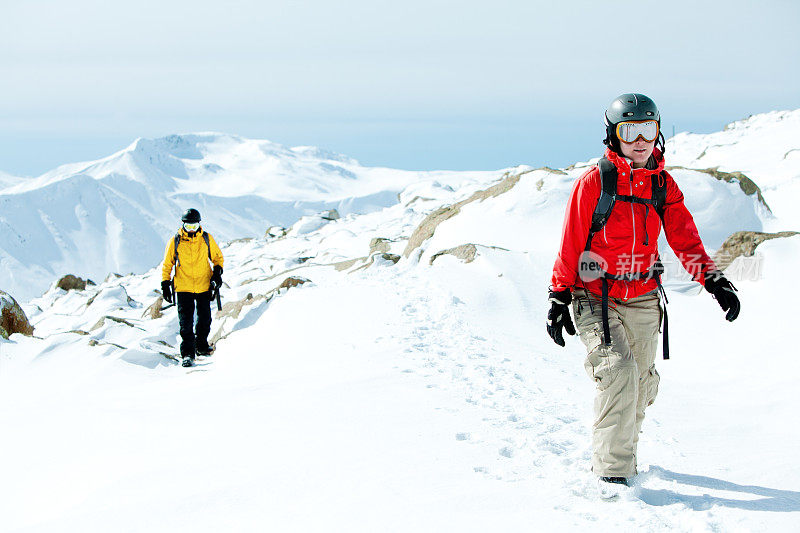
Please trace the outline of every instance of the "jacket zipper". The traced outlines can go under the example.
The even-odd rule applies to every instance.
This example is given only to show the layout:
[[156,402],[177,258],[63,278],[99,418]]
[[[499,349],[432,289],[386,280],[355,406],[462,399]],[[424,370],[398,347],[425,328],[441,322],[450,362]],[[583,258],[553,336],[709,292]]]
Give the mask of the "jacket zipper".
[[[630,204],[631,209],[632,221],[632,230],[633,236],[632,243],[631,260],[630,273],[633,273],[633,268],[635,264],[635,260],[636,230],[635,215],[634,208],[634,204],[632,201]],[[631,169],[629,176],[629,194],[634,197],[633,184],[633,169]],[[626,290],[624,299],[627,299],[628,295],[628,287],[630,282],[626,280],[625,285]]]

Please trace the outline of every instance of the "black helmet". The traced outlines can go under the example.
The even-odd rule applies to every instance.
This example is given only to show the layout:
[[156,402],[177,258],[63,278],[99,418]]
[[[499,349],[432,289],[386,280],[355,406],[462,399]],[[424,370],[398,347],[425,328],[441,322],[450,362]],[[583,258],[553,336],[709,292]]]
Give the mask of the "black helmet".
[[[638,93],[627,93],[619,96],[611,103],[605,112],[604,121],[606,128],[606,137],[603,142],[616,152],[620,154],[620,148],[619,141],[616,136],[616,127],[619,122],[626,121],[631,121],[654,120],[658,122],[660,131],[660,113],[654,101],[645,95]],[[659,138],[657,143],[663,148],[663,137],[659,132]]]
[[199,211],[193,208],[189,208],[184,213],[181,218],[182,222],[187,223],[198,223],[201,221],[201,217]]

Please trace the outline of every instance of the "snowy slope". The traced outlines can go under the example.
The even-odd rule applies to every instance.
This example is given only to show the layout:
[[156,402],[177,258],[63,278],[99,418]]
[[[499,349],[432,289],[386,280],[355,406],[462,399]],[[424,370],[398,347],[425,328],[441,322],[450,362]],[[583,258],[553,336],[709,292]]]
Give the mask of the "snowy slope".
[[24,181],[24,178],[19,177],[0,171],[0,190],[16,185]]
[[[258,238],[225,243],[224,310],[212,324],[218,351],[188,371],[177,365],[177,316],[173,307],[156,320],[144,315],[158,295],[159,271],[113,278],[79,293],[53,289],[25,305],[39,338],[16,336],[0,344],[0,426],[8,429],[0,443],[0,512],[4,531],[218,531],[222,530],[507,531],[793,531],[800,522],[800,470],[795,459],[800,440],[794,383],[800,364],[790,342],[792,316],[785,308],[785,282],[800,257],[800,235],[761,244],[762,276],[736,281],[744,307],[738,321],[728,324],[710,295],[677,283],[669,293],[672,360],[656,362],[662,377],[660,395],[645,420],[635,487],[617,503],[598,502],[589,468],[593,383],[583,372],[584,349],[574,337],[561,350],[545,334],[546,292],[569,188],[584,167],[560,171],[520,167],[503,176],[477,175],[458,184],[425,178],[406,186],[392,206],[331,221],[307,216],[285,238]],[[708,248],[716,248],[732,231],[787,224],[737,187],[700,171],[674,170]],[[428,216],[461,205],[415,248],[404,253]],[[440,251],[473,243],[472,262]],[[289,289],[276,289],[290,275],[310,281]]]
[[[242,241],[224,245],[228,303],[255,296],[237,316],[216,319],[212,331],[224,330],[216,353],[188,372],[175,362],[177,319],[173,308],[157,321],[143,318],[144,309],[157,297],[158,272],[112,279],[82,293],[54,290],[27,305],[41,339],[16,337],[0,346],[0,424],[18,430],[1,444],[0,510],[10,531],[217,531],[225,528],[315,530],[527,530],[544,523],[573,532],[596,526],[650,530],[788,529],[800,513],[799,470],[787,458],[800,442],[796,429],[766,423],[792,419],[790,379],[798,365],[793,354],[779,350],[789,318],[781,312],[747,313],[782,289],[768,280],[741,287],[746,306],[740,328],[726,323],[707,294],[673,294],[673,361],[663,365],[662,395],[646,422],[639,482],[630,495],[613,507],[596,499],[588,466],[592,384],[582,372],[582,347],[572,338],[566,350],[555,349],[543,331],[545,290],[554,253],[569,176],[539,170],[525,173],[507,193],[466,205],[415,252],[395,265],[380,252],[368,253],[371,239],[386,238],[390,254],[400,255],[414,229],[433,209],[463,200],[492,182],[455,189],[436,185],[416,186],[402,193],[400,205],[327,223],[314,231],[279,239]],[[429,262],[442,247],[478,242],[476,259],[468,264],[447,254]],[[774,245],[766,258],[771,269],[800,250],[797,239]],[[771,353],[767,368],[783,368],[777,383],[773,372],[754,372],[748,363],[755,349]],[[301,287],[273,291],[289,274],[312,280]],[[735,385],[747,377],[744,396]],[[749,217],[759,209],[750,198]],[[41,499],[56,502],[42,510]],[[747,335],[757,327],[763,336]]]
[[788,111],[777,111],[756,115],[730,124],[721,132],[702,135],[681,132],[667,142],[666,157],[669,164],[701,169],[714,168],[724,171],[737,171],[745,174],[759,185],[766,199],[782,226],[770,224],[769,231],[800,230],[800,212],[795,205],[800,195],[800,110]]
[[495,172],[410,172],[360,166],[356,160],[310,147],[287,148],[268,141],[245,139],[225,134],[207,133],[170,136],[158,139],[139,139],[126,149],[98,161],[68,164],[33,179],[0,179],[0,185],[9,184],[0,193],[0,286],[23,300],[40,295],[55,280],[67,273],[102,280],[108,272],[144,272],[161,259],[167,237],[176,231],[181,213],[190,206],[200,209],[205,224],[220,241],[259,236],[271,225],[289,226],[302,216],[334,208],[342,214],[368,212],[397,203],[397,193],[409,184],[425,180],[459,184],[467,180],[499,175]]

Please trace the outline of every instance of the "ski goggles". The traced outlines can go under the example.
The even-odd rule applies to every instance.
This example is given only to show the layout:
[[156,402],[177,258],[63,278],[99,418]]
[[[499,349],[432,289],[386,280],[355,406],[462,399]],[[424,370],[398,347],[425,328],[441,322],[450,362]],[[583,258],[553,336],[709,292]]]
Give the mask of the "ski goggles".
[[200,227],[200,223],[183,223],[183,227],[186,231],[191,233],[194,232],[198,231]]
[[640,137],[647,142],[653,142],[658,138],[659,132],[658,122],[653,120],[645,120],[643,121],[628,121],[618,123],[616,127],[616,135],[619,140],[626,143],[633,143]]

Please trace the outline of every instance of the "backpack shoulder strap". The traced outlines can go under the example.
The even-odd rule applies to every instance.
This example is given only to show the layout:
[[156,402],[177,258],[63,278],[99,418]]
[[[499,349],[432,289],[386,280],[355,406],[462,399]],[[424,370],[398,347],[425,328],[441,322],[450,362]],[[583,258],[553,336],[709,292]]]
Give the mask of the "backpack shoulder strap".
[[663,222],[664,211],[666,203],[666,172],[664,171],[658,174],[654,174],[651,176],[652,184],[651,188],[652,192],[652,198],[654,207],[657,213]]
[[174,263],[176,267],[181,265],[180,264],[178,253],[178,248],[181,237],[180,232],[178,232],[174,237],[174,250],[173,263]]
[[601,181],[602,190],[593,214],[592,219],[591,234],[599,231],[606,223],[616,200],[617,186],[617,170],[615,165],[604,156],[598,163]]
[[207,232],[203,231],[203,237],[205,242],[207,246],[208,254],[208,259],[213,262],[211,258],[209,234]]

